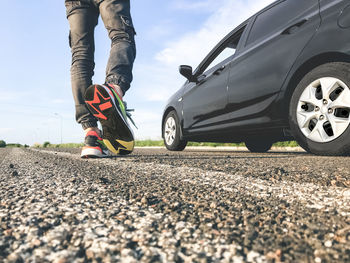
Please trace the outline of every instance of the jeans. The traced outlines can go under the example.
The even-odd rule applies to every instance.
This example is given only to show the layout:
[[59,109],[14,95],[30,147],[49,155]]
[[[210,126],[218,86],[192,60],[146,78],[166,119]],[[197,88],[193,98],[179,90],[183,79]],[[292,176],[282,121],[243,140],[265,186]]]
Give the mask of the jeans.
[[136,49],[134,37],[135,33],[130,12],[130,0],[65,0],[67,18],[70,24],[69,43],[72,52],[71,75],[72,90],[75,103],[76,115],[76,121],[82,125],[84,129],[97,126],[97,119],[90,113],[85,104],[84,97],[85,91],[92,83],[92,77],[94,74],[94,52],[95,48],[94,39],[94,30],[100,14],[111,41],[111,47],[110,54],[106,69],[106,78],[104,82],[119,85],[124,94],[130,88],[130,84],[132,80],[132,69],[136,53]]

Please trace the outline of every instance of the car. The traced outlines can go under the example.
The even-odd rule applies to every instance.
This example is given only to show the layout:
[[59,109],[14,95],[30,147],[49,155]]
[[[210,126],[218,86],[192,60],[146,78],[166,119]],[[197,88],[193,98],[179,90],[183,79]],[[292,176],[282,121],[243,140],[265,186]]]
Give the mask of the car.
[[234,143],[243,142],[251,152],[267,152],[275,142],[295,140],[308,152],[320,155],[346,155],[350,153],[350,15],[350,4],[348,0],[280,0],[274,2],[245,21],[223,38],[193,71],[191,66],[183,65],[179,67],[180,73],[187,79],[183,86],[169,99],[164,110],[162,121],[162,136],[167,149],[173,151],[183,150],[189,141],[204,142],[229,142]]

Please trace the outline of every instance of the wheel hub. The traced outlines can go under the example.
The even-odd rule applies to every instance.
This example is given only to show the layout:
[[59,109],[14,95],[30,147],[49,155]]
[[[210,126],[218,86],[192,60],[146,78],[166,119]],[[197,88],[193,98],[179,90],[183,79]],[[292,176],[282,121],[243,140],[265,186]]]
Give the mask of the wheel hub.
[[337,78],[329,77],[324,77],[316,80],[306,87],[299,99],[299,104],[297,110],[297,121],[300,129],[305,136],[310,140],[316,142],[323,143],[331,141],[342,135],[348,127],[350,123],[349,115],[350,111],[350,89],[346,84]]
[[326,105],[321,108],[321,112],[323,115],[328,114],[328,108]]

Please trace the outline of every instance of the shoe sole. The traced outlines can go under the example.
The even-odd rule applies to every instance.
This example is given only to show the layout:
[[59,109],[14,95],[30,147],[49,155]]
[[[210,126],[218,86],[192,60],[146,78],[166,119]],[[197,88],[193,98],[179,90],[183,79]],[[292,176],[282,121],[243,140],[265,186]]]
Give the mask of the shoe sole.
[[121,114],[117,109],[116,104],[114,97],[112,93],[108,88],[101,85],[92,85],[86,90],[85,97],[85,101],[87,106],[90,111],[100,122],[102,126],[103,132],[103,142],[112,153],[123,155],[130,154],[134,148],[134,136],[132,131],[124,119]]
[[82,151],[81,152],[81,158],[100,158],[104,156],[101,152],[101,151],[95,148],[89,147],[83,147]]

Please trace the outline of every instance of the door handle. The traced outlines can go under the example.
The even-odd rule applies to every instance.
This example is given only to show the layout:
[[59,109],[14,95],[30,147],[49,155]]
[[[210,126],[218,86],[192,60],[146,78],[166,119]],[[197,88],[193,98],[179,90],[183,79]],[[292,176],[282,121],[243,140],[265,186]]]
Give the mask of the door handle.
[[214,71],[213,75],[220,75],[220,74],[226,67],[225,66],[221,66],[221,67]]
[[202,74],[198,76],[196,84],[199,86],[199,85],[203,84],[206,80],[206,75]]
[[287,35],[295,33],[298,29],[308,21],[307,19],[304,19],[290,26],[281,33],[283,35]]

